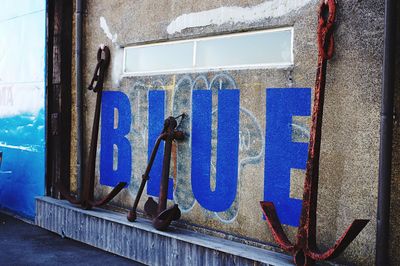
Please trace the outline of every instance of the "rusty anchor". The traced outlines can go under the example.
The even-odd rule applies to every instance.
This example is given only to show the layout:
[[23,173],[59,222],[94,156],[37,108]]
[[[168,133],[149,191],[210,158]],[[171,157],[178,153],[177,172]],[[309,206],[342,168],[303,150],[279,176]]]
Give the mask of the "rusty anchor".
[[[177,204],[172,207],[167,209],[167,204],[168,184],[170,167],[172,143],[175,140],[184,140],[184,133],[176,129],[177,127],[177,117],[168,117],[164,122],[164,127],[154,146],[147,166],[145,172],[142,177],[142,181],[132,209],[128,213],[127,219],[132,222],[136,220],[137,215],[136,211],[138,204],[146,183],[149,178],[149,174],[162,139],[165,141],[163,162],[160,186],[159,202],[158,203],[150,196],[144,205],[144,209],[147,214],[153,218],[153,226],[158,230],[166,230],[172,221],[180,219],[181,212]],[[182,119],[186,115],[182,114]]]
[[85,209],[89,209],[107,204],[110,201],[126,186],[126,182],[120,182],[107,196],[100,200],[96,201],[94,199],[95,166],[98,136],[99,129],[100,113],[103,85],[106,71],[110,62],[110,52],[109,47],[105,46],[99,48],[97,54],[97,63],[94,74],[88,89],[97,94],[93,124],[92,129],[92,133],[88,159],[85,171],[82,196],[81,201],[69,194],[62,184],[58,184],[58,187],[62,196],[70,202],[70,203],[80,205]]
[[324,252],[319,252],[316,246],[316,216],[318,187],[319,163],[323,109],[327,62],[332,57],[334,48],[333,29],[335,18],[336,5],[335,0],[322,0],[319,10],[318,37],[319,54],[314,95],[314,103],[312,115],[312,122],[308,152],[301,216],[297,235],[296,244],[291,243],[285,233],[279,220],[274,204],[271,202],[260,202],[261,206],[269,227],[275,240],[283,250],[292,254],[296,265],[314,265],[315,261],[327,260],[338,256],[357,236],[367,224],[369,220],[360,219],[354,220],[342,236],[336,242],[331,248]]

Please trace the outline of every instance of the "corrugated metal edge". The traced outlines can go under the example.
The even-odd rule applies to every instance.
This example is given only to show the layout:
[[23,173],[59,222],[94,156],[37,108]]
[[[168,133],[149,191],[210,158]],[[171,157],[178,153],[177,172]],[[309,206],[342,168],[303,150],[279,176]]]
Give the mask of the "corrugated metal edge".
[[102,209],[89,211],[74,207],[67,202],[47,197],[36,197],[36,214],[35,221],[38,226],[75,240],[80,241],[104,250],[150,265],[293,265],[289,256],[239,243],[173,227],[167,232],[161,232],[154,229],[149,221],[138,218],[138,222],[132,223],[128,222],[125,216],[121,214]]

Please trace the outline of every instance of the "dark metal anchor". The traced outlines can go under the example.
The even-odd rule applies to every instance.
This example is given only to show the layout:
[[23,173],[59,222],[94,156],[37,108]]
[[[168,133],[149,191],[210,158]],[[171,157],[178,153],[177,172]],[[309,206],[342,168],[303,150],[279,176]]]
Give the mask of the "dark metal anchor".
[[[168,117],[165,121],[163,130],[157,140],[153,149],[145,172],[142,177],[142,181],[137,195],[134,204],[127,217],[130,222],[135,221],[137,216],[136,211],[137,207],[145,185],[148,179],[157,151],[162,140],[165,140],[162,174],[160,185],[159,203],[157,204],[152,197],[149,197],[145,204],[144,208],[145,212],[153,218],[153,226],[159,230],[166,230],[172,221],[180,219],[181,212],[177,204],[168,209],[166,208],[167,204],[168,185],[170,165],[172,142],[174,140],[184,140],[184,132],[176,130],[177,124],[176,118],[172,117]],[[182,117],[184,117],[183,113]]]
[[100,110],[103,86],[105,74],[110,62],[110,49],[106,46],[99,48],[97,54],[97,62],[93,78],[87,90],[91,90],[97,94],[94,119],[93,122],[92,132],[89,155],[85,171],[82,196],[81,201],[70,195],[68,191],[60,184],[58,184],[61,195],[73,204],[79,204],[85,209],[89,209],[107,204],[110,201],[126,186],[126,182],[121,182],[103,199],[96,201],[94,199],[95,166],[96,157],[100,115]]
[[287,237],[278,218],[274,204],[271,202],[260,202],[263,212],[267,219],[268,224],[275,240],[283,250],[292,254],[296,265],[312,265],[318,260],[326,260],[337,257],[351,243],[367,224],[369,220],[358,219],[353,221],[346,231],[336,242],[331,248],[324,252],[318,252],[316,245],[316,218],[318,185],[319,163],[323,109],[327,62],[332,57],[334,48],[333,29],[335,18],[336,5],[334,0],[322,0],[319,11],[318,40],[319,49],[317,70],[312,118],[312,123],[306,168],[306,172],[301,216],[297,236],[296,244],[292,244]]

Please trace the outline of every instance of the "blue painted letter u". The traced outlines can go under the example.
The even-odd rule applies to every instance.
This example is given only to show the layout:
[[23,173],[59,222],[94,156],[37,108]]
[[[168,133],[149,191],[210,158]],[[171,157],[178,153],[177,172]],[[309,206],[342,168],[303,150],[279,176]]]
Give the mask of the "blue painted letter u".
[[235,200],[237,190],[238,176],[239,125],[239,104],[240,94],[239,90],[227,89],[223,90],[218,90],[218,113],[217,146],[216,175],[215,191],[211,189],[210,181],[211,167],[212,115],[212,90],[194,90],[192,97],[192,165],[191,167],[192,189],[194,196],[201,206],[210,211],[221,212],[227,210]]

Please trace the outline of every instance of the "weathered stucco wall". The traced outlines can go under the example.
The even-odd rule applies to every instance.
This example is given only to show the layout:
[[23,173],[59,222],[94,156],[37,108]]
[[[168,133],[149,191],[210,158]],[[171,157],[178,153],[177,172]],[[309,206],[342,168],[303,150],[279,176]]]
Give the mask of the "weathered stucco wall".
[[[267,94],[266,88],[283,88],[276,91],[289,93],[288,97],[300,97],[297,89],[292,95],[289,88],[313,88],[315,76],[317,55],[316,38],[317,5],[319,1],[313,0],[291,1],[232,0],[210,1],[121,1],[114,0],[105,2],[88,1],[84,27],[84,88],[89,83],[96,63],[96,53],[100,43],[111,47],[112,60],[105,87],[110,92],[104,94],[105,101],[117,95],[128,98],[131,117],[120,117],[130,122],[129,142],[132,156],[130,185],[111,203],[125,208],[131,207],[147,162],[149,130],[148,126],[149,90],[165,91],[165,116],[180,114],[183,110],[190,115],[181,127],[187,131],[187,139],[177,145],[176,171],[171,174],[175,181],[174,200],[183,208],[182,223],[219,235],[256,245],[272,243],[273,239],[261,214],[259,203],[270,191],[264,187],[265,152],[268,112],[282,112],[277,110],[268,111]],[[354,262],[359,265],[372,265],[374,261],[379,141],[379,127],[383,23],[384,6],[382,1],[348,1],[339,1],[335,36],[336,52],[328,67],[321,156],[318,210],[318,240],[321,250],[330,247],[355,218],[367,218],[372,220],[337,262]],[[216,35],[225,33],[275,28],[284,26],[294,26],[294,65],[286,69],[230,70],[133,77],[121,77],[123,47],[129,45]],[[192,109],[189,104],[192,90],[210,88],[213,92],[213,111],[218,109],[216,93],[219,89],[238,89],[240,93],[239,109],[238,178],[237,193],[233,204],[224,212],[213,212],[198,203],[190,185],[192,163],[190,131]],[[89,143],[95,98],[91,92],[85,92],[85,143]],[[292,168],[290,176],[290,197],[301,199],[304,172]],[[303,142],[307,140],[309,117],[294,117],[289,127],[296,125],[304,130],[293,131],[293,143]],[[212,154],[216,154],[217,136],[217,118],[213,114]],[[96,196],[103,194],[111,188],[96,183]],[[295,226],[285,227],[293,239],[296,233]],[[311,99],[309,98],[294,105],[308,104],[311,111]],[[97,174],[100,178],[100,160],[98,159]],[[75,173],[74,152],[71,167]],[[312,90],[306,90],[304,95],[311,95]],[[215,164],[216,156],[212,156],[211,163]],[[146,199],[144,195],[140,208]],[[74,174],[71,183],[75,184]],[[215,174],[212,170],[211,181]],[[101,153],[100,144],[98,158]]]

